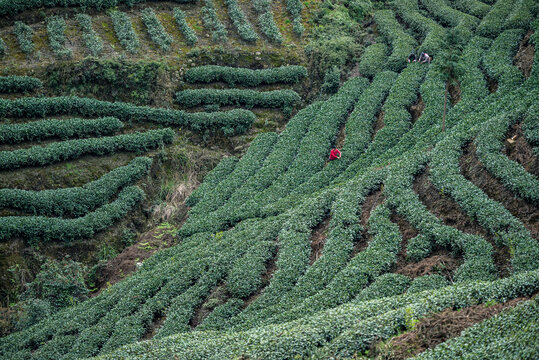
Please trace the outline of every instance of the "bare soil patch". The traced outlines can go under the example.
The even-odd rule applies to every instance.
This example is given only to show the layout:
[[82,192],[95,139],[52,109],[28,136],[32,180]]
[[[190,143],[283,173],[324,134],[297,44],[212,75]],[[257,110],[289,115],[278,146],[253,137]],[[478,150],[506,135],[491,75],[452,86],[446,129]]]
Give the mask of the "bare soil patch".
[[471,141],[463,150],[463,154],[460,160],[460,170],[463,175],[476,186],[480,188],[492,199],[500,203],[514,216],[520,220],[523,224],[531,233],[532,237],[539,238],[539,209],[534,205],[516,197],[513,193],[506,189],[493,175],[489,173],[481,162],[477,159],[475,145]]
[[439,249],[434,251],[432,255],[418,262],[407,264],[402,263],[398,264],[395,273],[401,274],[411,278],[434,274],[442,275],[450,280],[452,279],[453,272],[459,267],[462,262],[462,260],[454,258],[448,250],[444,249]]
[[384,112],[382,109],[378,114],[376,118],[376,121],[374,125],[374,129],[371,138],[371,140],[375,137],[376,133],[385,126],[384,119]]
[[461,92],[460,85],[458,82],[454,82],[449,85],[448,91],[449,89],[450,99],[450,104],[453,106],[457,104],[460,101],[461,97]]
[[497,80],[496,80],[492,78],[487,75],[485,75],[488,85],[489,93],[493,93],[497,92],[499,86]]
[[527,300],[530,298],[517,298],[505,303],[497,304],[486,306],[482,304],[465,308],[460,310],[447,309],[439,313],[431,315],[419,321],[415,326],[415,330],[406,333],[394,338],[386,345],[389,350],[387,354],[380,354],[382,359],[393,359],[393,360],[410,358],[428,349],[433,348],[442,343],[452,338],[460,336],[461,332],[473,325],[500,313],[504,309],[513,307],[521,301]]
[[311,234],[310,241],[311,250],[310,259],[311,266],[318,258],[322,256],[322,252],[328,235],[329,226],[331,218],[332,217],[328,216],[319,224],[313,230]]
[[533,30],[530,30],[521,41],[518,52],[515,56],[513,61],[514,65],[518,67],[525,77],[526,79],[530,76],[532,68],[535,50],[533,44],[528,41],[533,33]]
[[366,197],[361,207],[360,220],[360,224],[363,229],[359,238],[355,241],[353,249],[351,255],[353,257],[366,248],[372,237],[367,230],[367,223],[370,216],[371,212],[374,208],[382,203],[386,199],[381,189],[378,189]]
[[138,240],[134,245],[128,247],[118,255],[106,263],[98,272],[95,286],[98,290],[92,293],[90,297],[97,296],[104,289],[122,280],[137,269],[137,263],[141,263],[159,250],[172,246],[175,242],[176,234],[178,227],[165,223],[141,235]]
[[227,291],[226,286],[223,282],[214,289],[211,292],[203,303],[195,309],[194,313],[189,322],[190,327],[194,329],[212,312],[214,308],[227,302],[230,297]]
[[521,127],[521,123],[518,123],[511,127],[504,145],[505,145],[503,151],[508,158],[521,164],[525,170],[539,178],[539,158],[534,153],[533,148],[527,141],[524,135]]
[[408,241],[412,238],[418,235],[417,230],[402,216],[394,212],[392,212],[390,220],[398,226],[402,237],[401,249],[397,255],[396,269],[404,268],[407,264],[406,255],[406,250]]
[[423,111],[425,107],[425,104],[421,96],[420,94],[416,102],[411,106],[410,107],[409,112],[411,113],[412,117],[412,123],[415,123],[420,116],[421,116]]

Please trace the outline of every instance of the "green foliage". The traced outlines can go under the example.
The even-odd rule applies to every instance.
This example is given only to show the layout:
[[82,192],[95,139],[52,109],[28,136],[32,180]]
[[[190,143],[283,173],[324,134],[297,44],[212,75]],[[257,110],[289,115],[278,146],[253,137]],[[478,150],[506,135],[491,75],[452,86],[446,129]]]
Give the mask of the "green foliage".
[[13,75],[9,76],[0,76],[0,93],[8,93],[29,92],[33,91],[43,86],[43,84],[41,80],[37,78],[28,76],[16,76]]
[[12,124],[0,125],[0,143],[4,143],[11,144],[29,141],[41,140],[52,137],[57,137],[63,140],[73,137],[86,137],[89,135],[102,135],[111,134],[123,128],[123,123],[117,119],[112,117],[104,117],[104,118],[88,120],[87,119],[49,120],[43,120],[18,124]]
[[406,255],[409,260],[414,261],[419,261],[427,257],[430,253],[432,249],[432,244],[429,238],[421,234],[414,237],[408,241],[406,249]]
[[227,40],[228,32],[223,24],[219,19],[214,5],[213,0],[204,0],[204,5],[201,9],[202,19],[205,26],[212,34],[212,40],[215,42],[226,42]]
[[150,130],[146,132],[139,132],[128,134],[106,137],[70,140],[53,143],[43,146],[36,145],[31,148],[0,152],[0,169],[15,169],[27,166],[42,166],[67,160],[75,159],[81,156],[90,154],[99,155],[110,154],[119,151],[127,151],[141,153],[157,147],[165,143],[171,143],[175,133],[169,128],[159,130]]
[[228,13],[231,20],[239,34],[242,39],[248,42],[255,42],[259,38],[258,36],[252,27],[249,21],[246,17],[243,11],[239,5],[237,0],[224,0],[224,2],[227,7]]
[[526,138],[529,143],[535,146],[539,146],[539,122],[536,120],[539,119],[539,105],[533,103],[528,110],[524,119],[522,128],[524,132]]
[[514,4],[516,0],[498,0],[491,8],[491,10],[485,15],[477,28],[477,35],[493,38],[500,34],[504,29],[504,25],[509,17]]
[[198,40],[196,34],[192,28],[188,24],[185,18],[185,15],[181,9],[176,6],[173,10],[174,17],[178,26],[180,30],[184,36],[188,45],[192,46],[196,44]]
[[7,47],[3,39],[1,37],[0,40],[0,57],[3,57],[7,52]]
[[308,75],[305,67],[296,65],[267,69],[258,70],[210,65],[206,65],[188,69],[185,74],[185,80],[190,83],[208,83],[222,81],[231,86],[239,85],[252,87],[265,84],[275,84],[279,83],[288,84],[293,84],[298,82]]
[[411,280],[406,276],[399,274],[387,273],[376,278],[376,280],[368,287],[361,291],[355,299],[355,301],[366,301],[383,297],[400,295],[405,292],[410,285]]
[[32,39],[34,33],[33,29],[29,26],[20,21],[15,21],[15,35],[21,49],[24,53],[29,54],[35,50],[35,46]]
[[285,4],[288,11],[292,19],[292,24],[294,33],[298,36],[302,35],[304,31],[304,28],[302,23],[301,12],[304,6],[300,0],[285,0]]
[[387,69],[394,71],[399,71],[406,66],[406,59],[411,52],[415,49],[417,41],[407,33],[403,29],[396,19],[393,11],[389,10],[380,10],[375,12],[374,16],[374,20],[377,25],[378,30],[388,42],[391,47],[391,54],[387,60]]
[[483,2],[476,0],[455,0],[454,3],[457,8],[462,11],[479,18],[482,18],[490,11],[491,7]]
[[531,28],[534,19],[534,15],[537,16],[539,9],[537,2],[533,0],[518,0],[509,16],[506,20],[504,27],[507,29],[516,28],[522,28],[527,29]]
[[359,64],[359,70],[361,74],[370,78],[374,76],[383,69],[385,61],[386,61],[387,47],[384,43],[376,43],[367,47],[363,55]]
[[109,227],[116,221],[124,216],[143,200],[144,196],[144,192],[139,188],[135,186],[127,187],[118,194],[118,198],[113,202],[102,206],[94,211],[87,214],[83,217],[72,219],[65,219],[54,217],[32,216],[24,216],[0,217],[0,239],[7,240],[17,237],[25,239],[32,243],[53,241],[63,241],[68,243],[74,240],[90,238],[96,233]]
[[179,104],[188,107],[197,106],[203,104],[217,104],[221,106],[226,105],[246,106],[248,108],[258,107],[267,108],[277,108],[290,109],[301,100],[300,96],[294,91],[288,89],[268,91],[262,92],[253,90],[233,89],[190,89],[175,93],[176,97],[175,101]]
[[135,54],[138,50],[140,43],[138,37],[134,31],[131,21],[130,17],[124,12],[115,10],[109,12],[110,17],[111,17],[115,33],[121,45],[129,52]]
[[66,38],[65,37],[66,24],[64,19],[59,16],[53,16],[47,20],[47,33],[49,38],[49,42],[52,49],[55,55],[59,58],[70,58],[72,55],[72,51],[65,47]]
[[436,274],[428,275],[418,277],[413,280],[410,285],[407,291],[409,293],[417,293],[429,290],[435,289],[442,288],[450,284],[449,283],[446,278],[440,275]]
[[280,45],[284,40],[276,23],[272,11],[272,4],[270,0],[254,0],[252,1],[255,11],[259,14],[258,19],[260,28],[263,34],[271,41]]
[[0,189],[0,208],[4,207],[20,210],[32,215],[51,216],[63,216],[67,215],[82,216],[92,210],[105,204],[122,188],[135,183],[149,172],[152,160],[145,157],[139,157],[131,161],[128,165],[114,169],[100,178],[81,187],[36,191],[17,189]]
[[142,20],[146,27],[152,41],[156,43],[159,47],[165,51],[169,51],[173,40],[172,35],[168,34],[156,15],[152,8],[146,8],[141,11]]
[[69,97],[34,98],[28,97],[14,100],[8,100],[0,99],[0,117],[44,117],[50,115],[60,115],[75,114],[88,117],[101,116],[113,116],[123,121],[152,122],[164,125],[186,127],[194,131],[204,133],[214,133],[221,130],[225,135],[239,134],[248,130],[255,119],[255,115],[248,110],[236,109],[226,112],[203,113],[189,113],[179,110],[136,106],[132,104],[120,102],[107,102],[89,98]]
[[91,17],[86,14],[79,13],[75,16],[78,22],[82,32],[82,37],[84,41],[87,48],[92,56],[99,56],[103,49],[103,41],[98,35],[93,28],[92,23]]
[[493,41],[491,47],[483,57],[483,62],[488,75],[498,81],[498,91],[505,91],[506,89],[513,89],[521,85],[524,80],[522,73],[516,67],[512,65],[514,56],[518,48],[520,40],[523,34],[523,30],[519,29],[511,29],[503,32]]
[[87,271],[86,267],[79,263],[66,258],[59,261],[48,259],[41,265],[40,271],[32,282],[27,285],[27,289],[21,295],[21,300],[39,299],[49,302],[54,312],[66,307],[74,305],[87,299],[88,290],[85,284],[85,278]]
[[333,66],[332,68],[327,71],[324,77],[324,81],[321,87],[321,93],[326,94],[334,94],[338,91],[340,84],[341,71],[337,66]]

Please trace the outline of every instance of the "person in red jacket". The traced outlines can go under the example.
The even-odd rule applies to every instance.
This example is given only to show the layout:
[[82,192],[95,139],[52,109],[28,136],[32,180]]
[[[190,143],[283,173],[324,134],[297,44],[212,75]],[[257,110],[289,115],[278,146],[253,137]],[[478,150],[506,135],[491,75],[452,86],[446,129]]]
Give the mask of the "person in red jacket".
[[336,148],[331,150],[329,160],[332,161],[330,160],[340,159],[341,157],[341,152],[337,149]]

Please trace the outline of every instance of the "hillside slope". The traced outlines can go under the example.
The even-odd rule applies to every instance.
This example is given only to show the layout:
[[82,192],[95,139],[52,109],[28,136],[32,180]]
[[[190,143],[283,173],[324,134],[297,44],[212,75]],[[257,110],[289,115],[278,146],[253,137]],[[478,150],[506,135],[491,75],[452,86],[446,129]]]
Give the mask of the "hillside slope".
[[[283,131],[259,133],[241,158],[223,160],[185,202],[189,209],[188,219],[178,231],[179,243],[148,258],[135,273],[81,304],[64,309],[31,327],[0,339],[1,359],[224,359],[353,358],[376,355],[375,347],[406,332],[420,331],[429,318],[439,313],[468,308],[472,311],[517,299],[498,315],[479,317],[434,348],[414,354],[420,359],[472,358],[537,359],[539,311],[537,293],[539,289],[539,97],[538,6],[532,1],[499,0],[495,1],[394,0],[381,3],[373,17],[382,46],[365,50],[358,69],[368,75],[349,78],[333,96],[311,103],[291,117]],[[432,63],[406,62],[406,55],[416,47],[434,57]],[[244,130],[244,123],[218,121],[224,133]],[[459,70],[452,85],[445,76],[451,60]],[[328,162],[329,151],[339,145],[342,158]]]

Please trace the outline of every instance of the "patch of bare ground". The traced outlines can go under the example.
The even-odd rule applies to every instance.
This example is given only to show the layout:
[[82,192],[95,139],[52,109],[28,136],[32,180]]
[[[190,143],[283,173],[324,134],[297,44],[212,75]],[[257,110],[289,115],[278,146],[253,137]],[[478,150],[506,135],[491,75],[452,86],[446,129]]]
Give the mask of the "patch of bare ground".
[[511,127],[504,145],[505,145],[503,151],[508,158],[521,164],[525,170],[539,178],[539,158],[534,153],[533,148],[527,141],[524,135],[521,127],[521,123],[518,123]]
[[489,93],[493,93],[497,92],[499,86],[497,81],[487,75],[485,75],[488,85]]
[[340,147],[341,149],[344,144],[346,136],[345,131],[345,124],[343,124],[340,129],[335,142],[335,147],[339,149]]
[[412,123],[415,123],[417,120],[421,115],[425,107],[425,104],[421,96],[420,94],[417,100],[414,104],[410,106],[409,111],[412,116]]
[[398,226],[402,237],[401,249],[397,255],[397,261],[396,268],[399,269],[407,265],[406,256],[406,250],[408,241],[412,238],[418,235],[417,230],[402,216],[394,212],[392,212],[390,220]]
[[375,137],[376,133],[385,126],[384,119],[384,112],[383,110],[379,112],[376,118],[376,121],[374,125],[374,129],[371,138],[371,140]]
[[190,327],[193,329],[197,327],[213,310],[214,308],[227,302],[230,297],[227,291],[226,286],[223,282],[217,286],[211,292],[203,303],[195,309],[194,313],[189,322]]
[[166,319],[166,315],[159,313],[155,313],[154,316],[153,320],[147,328],[145,333],[141,339],[139,340],[147,340],[152,339],[162,325]]
[[355,241],[353,249],[351,255],[353,257],[366,248],[372,237],[367,230],[367,223],[370,216],[372,210],[382,203],[385,199],[385,197],[382,190],[379,188],[366,197],[361,207],[360,218],[360,224],[363,230],[362,231],[359,238]]
[[372,351],[369,352],[369,357],[391,360],[407,359],[447,341],[452,338],[460,336],[462,331],[480,322],[498,314],[504,309],[514,307],[517,303],[530,299],[525,297],[513,299],[505,303],[490,305],[483,304],[472,306],[459,310],[454,310],[449,308],[439,313],[433,314],[422,319],[417,323],[414,330],[393,338],[387,343],[376,347],[373,345]]
[[436,249],[432,254],[432,255],[418,262],[406,264],[405,262],[398,263],[395,272],[396,273],[404,275],[413,279],[414,278],[427,275],[436,274],[441,275],[451,280],[454,271],[459,267],[462,262],[462,260],[454,258],[450,252],[445,249]]
[[493,246],[494,252],[494,260],[501,278],[509,275],[510,255],[507,247],[498,247],[494,241],[493,236],[486,231],[477,221],[473,220],[465,213],[457,202],[434,187],[428,176],[429,172],[429,167],[427,166],[424,171],[415,178],[413,185],[413,189],[430,212],[439,218],[445,225],[454,227],[463,232],[480,236],[485,239]]
[[460,84],[457,82],[453,82],[449,84],[449,88],[448,88],[450,96],[450,104],[453,106],[457,104],[460,101],[461,97],[461,93]]
[[532,237],[539,238],[539,209],[534,205],[516,197],[500,183],[500,181],[487,171],[483,164],[478,159],[476,155],[475,143],[471,142],[464,147],[460,162],[460,168],[461,172],[466,178],[483,191],[492,199],[500,203],[514,216],[520,220],[523,224],[531,233]]
[[529,40],[532,34],[533,34],[533,30],[530,30],[521,41],[518,51],[514,58],[513,64],[516,65],[526,78],[530,76],[532,68],[535,50],[533,44]]
[[137,263],[141,263],[159,250],[172,246],[175,242],[177,230],[180,228],[167,223],[163,223],[155,228],[139,236],[136,243],[128,247],[115,257],[109,260],[104,266],[97,270],[95,287],[97,291],[92,292],[90,296],[97,296],[104,289],[122,280],[137,269]]
[[254,302],[262,293],[266,286],[270,283],[271,279],[277,268],[276,264],[278,252],[279,252],[279,247],[277,246],[274,254],[266,263],[266,269],[261,276],[262,282],[259,288],[252,294],[246,298],[241,308],[244,309]]
[[310,264],[312,265],[316,260],[322,256],[322,252],[328,235],[329,226],[331,218],[332,217],[328,216],[319,224],[314,228],[311,234],[310,241],[311,250],[310,257]]

